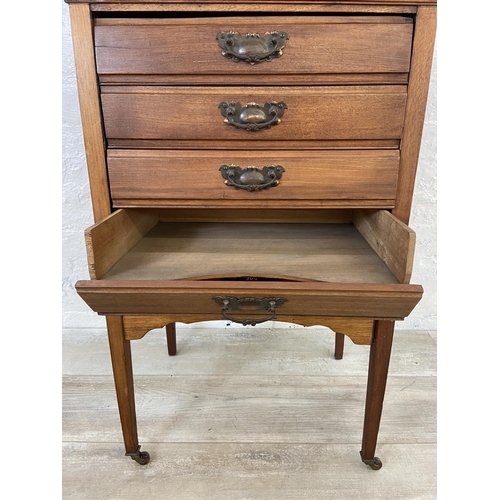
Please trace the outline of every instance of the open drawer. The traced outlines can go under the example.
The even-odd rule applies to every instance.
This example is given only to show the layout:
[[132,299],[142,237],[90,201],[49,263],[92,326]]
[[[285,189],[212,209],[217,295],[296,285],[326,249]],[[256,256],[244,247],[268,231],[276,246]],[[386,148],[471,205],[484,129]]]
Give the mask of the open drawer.
[[168,222],[153,209],[121,209],[86,230],[86,240],[91,280],[76,282],[76,290],[89,306],[99,314],[140,315],[167,314],[197,316],[204,319],[249,318],[248,324],[262,320],[309,316],[378,319],[402,319],[410,313],[422,297],[422,286],[409,284],[415,241],[415,233],[386,210],[338,210],[329,222],[285,222],[231,222]]

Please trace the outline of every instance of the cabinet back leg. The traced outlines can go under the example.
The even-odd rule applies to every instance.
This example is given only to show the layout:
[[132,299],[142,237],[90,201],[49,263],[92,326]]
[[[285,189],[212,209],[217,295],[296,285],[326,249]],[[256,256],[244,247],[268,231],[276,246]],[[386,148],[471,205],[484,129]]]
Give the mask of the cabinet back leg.
[[340,360],[343,358],[344,346],[345,335],[340,333],[335,333],[335,350],[334,355],[335,359]]
[[394,329],[394,321],[376,321],[374,328],[374,337],[371,345],[370,353],[365,413],[361,454],[362,461],[375,470],[380,469],[382,462],[375,455],[375,451],[381,418],[384,397],[389,366],[392,344]]
[[168,350],[168,354],[171,356],[176,355],[177,350],[176,343],[176,325],[175,323],[171,323],[166,325],[167,346]]

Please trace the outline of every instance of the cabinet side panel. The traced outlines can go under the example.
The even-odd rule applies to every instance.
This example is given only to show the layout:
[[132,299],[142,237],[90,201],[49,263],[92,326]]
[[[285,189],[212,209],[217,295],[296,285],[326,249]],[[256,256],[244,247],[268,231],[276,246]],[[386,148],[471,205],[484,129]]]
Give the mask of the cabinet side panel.
[[95,66],[91,16],[89,4],[71,4],[69,8],[72,28],[72,33],[76,72],[82,125],[86,155],[94,218],[96,222],[111,213],[111,207],[109,193],[105,154],[105,144],[101,116],[96,71]]
[[415,24],[415,32],[406,110],[401,147],[400,171],[395,208],[392,213],[407,225],[409,221],[414,187],[424,121],[433,54],[436,25],[436,7],[419,7],[417,13]]

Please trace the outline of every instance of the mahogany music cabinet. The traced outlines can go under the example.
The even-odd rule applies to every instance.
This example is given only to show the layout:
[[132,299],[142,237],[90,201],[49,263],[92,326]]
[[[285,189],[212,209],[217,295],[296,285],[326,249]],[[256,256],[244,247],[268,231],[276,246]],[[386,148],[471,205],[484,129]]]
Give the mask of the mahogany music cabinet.
[[344,334],[357,344],[370,345],[370,353],[361,459],[375,471],[383,465],[375,454],[395,322],[408,316],[423,295],[422,286],[410,282],[416,234],[408,226],[432,61],[436,16],[435,0],[94,0],[68,0],[70,11],[81,113],[95,224],[85,231],[90,279],[76,282],[76,290],[93,311],[106,316],[113,370],[126,454],[141,464],[149,463],[149,453],[140,450],[136,422],[130,341],[142,338],[149,330],[166,326],[169,354],[175,354],[175,323],[225,319],[252,326],[270,320],[328,326],[335,334],[335,358],[342,358]]

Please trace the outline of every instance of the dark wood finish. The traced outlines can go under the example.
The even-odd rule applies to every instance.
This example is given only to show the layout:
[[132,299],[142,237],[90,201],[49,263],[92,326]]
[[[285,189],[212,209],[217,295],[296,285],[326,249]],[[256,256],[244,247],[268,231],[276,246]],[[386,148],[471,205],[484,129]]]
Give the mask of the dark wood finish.
[[[97,69],[99,75],[114,75],[106,80],[118,83],[123,82],[121,75],[164,75],[175,74],[220,75],[219,83],[226,84],[226,75],[234,73],[245,75],[247,84],[260,84],[265,75],[285,75],[281,82],[286,83],[292,79],[289,74],[331,74],[408,73],[409,67],[413,27],[411,18],[391,16],[343,16],[329,17],[313,16],[244,17],[173,19],[152,18],[128,19],[96,19],[95,38]],[[215,37],[221,31],[236,31],[241,34],[286,31],[291,41],[284,47],[282,56],[260,64],[235,63],[222,55]]]
[[[289,207],[293,207],[293,200],[321,200],[322,205],[329,200],[383,200],[390,206],[394,206],[399,162],[399,152],[394,150],[338,151],[195,151],[112,150],[108,152],[108,166],[113,207],[150,206],[162,206],[166,199],[177,204],[187,200],[247,200],[253,208],[262,200],[290,200]],[[236,164],[244,168],[250,166],[282,165],[285,169],[278,186],[254,192],[227,186],[219,170],[220,165]]]
[[[322,87],[170,87],[143,87],[115,86],[104,88],[101,96],[106,134],[111,139],[218,140],[222,139],[243,142],[257,140],[344,140],[401,139],[406,99],[406,86],[371,86],[326,88]],[[238,129],[225,123],[218,107],[222,101],[234,101],[243,103],[254,102],[261,104],[273,101],[284,101],[288,107],[280,124],[254,132]]]
[[175,321],[174,323],[170,323],[166,325],[166,332],[167,342],[168,354],[171,356],[176,355],[177,351],[176,336],[176,326]]
[[345,335],[341,333],[335,332],[335,351],[334,355],[335,359],[340,360],[343,358],[344,346]]
[[135,453],[139,449],[135,406],[133,376],[130,341],[125,339],[123,325],[123,318],[120,316],[108,316],[106,319],[113,372],[121,424],[126,453]]
[[375,456],[375,451],[380,424],[391,352],[394,329],[394,321],[376,321],[373,341],[370,349],[370,353],[365,414],[361,453],[362,460],[372,460]]

